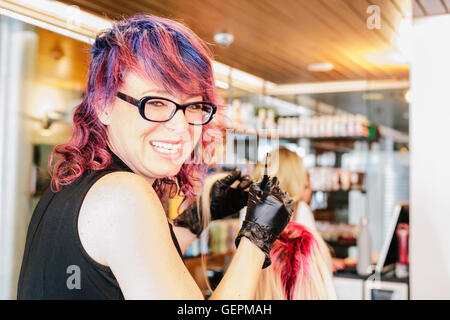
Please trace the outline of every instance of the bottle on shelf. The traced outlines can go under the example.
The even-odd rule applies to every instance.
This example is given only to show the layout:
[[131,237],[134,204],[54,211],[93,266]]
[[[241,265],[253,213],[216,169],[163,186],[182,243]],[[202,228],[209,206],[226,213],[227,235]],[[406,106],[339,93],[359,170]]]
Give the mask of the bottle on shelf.
[[405,223],[399,223],[397,227],[396,232],[398,247],[398,257],[397,261],[395,265],[395,273],[396,277],[401,279],[403,278],[407,278],[409,274],[409,263],[408,250],[409,228],[409,224]]
[[240,116],[242,124],[242,128],[245,129],[255,129],[255,124],[254,109],[253,104],[249,103],[242,103],[240,107]]
[[359,275],[366,276],[371,274],[371,241],[370,234],[368,226],[368,217],[364,215],[361,219],[358,237],[357,240],[358,257],[358,261],[356,267],[357,272]]
[[298,117],[297,120],[298,133],[298,137],[300,137],[300,138],[305,136],[304,123],[305,120],[302,117]]
[[265,129],[270,130],[276,129],[275,128],[275,123],[274,116],[275,118],[274,111],[271,109],[270,108],[267,112],[267,118],[265,120]]
[[332,115],[308,117],[279,117],[277,123],[271,120],[274,118],[267,112],[267,119],[265,119],[266,114],[264,112],[264,119],[262,121],[266,128],[277,128],[279,133],[284,136],[290,138],[313,138],[336,137],[367,137],[369,132],[368,130],[369,122],[365,116],[358,114],[357,115],[351,114]]
[[264,130],[265,128],[265,127],[266,111],[265,109],[261,108],[260,110],[259,108],[257,119],[256,126],[256,130],[259,131]]
[[286,119],[285,117],[281,117],[278,119],[277,128],[280,135],[285,136],[286,134],[285,129],[286,123],[285,125]]

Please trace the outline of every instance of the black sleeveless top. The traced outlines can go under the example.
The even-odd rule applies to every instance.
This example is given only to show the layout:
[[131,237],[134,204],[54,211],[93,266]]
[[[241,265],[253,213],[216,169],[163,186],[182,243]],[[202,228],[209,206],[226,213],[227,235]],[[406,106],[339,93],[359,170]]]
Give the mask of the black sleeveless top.
[[[121,289],[110,268],[94,261],[83,248],[78,233],[78,216],[83,201],[88,191],[96,181],[106,174],[117,171],[132,171],[117,155],[108,149],[113,160],[108,168],[96,171],[88,170],[79,178],[71,184],[63,187],[59,192],[54,193],[48,188],[37,205],[29,224],[23,260],[19,277],[17,299],[124,299]],[[172,238],[179,254],[183,256],[170,223],[168,223]]]

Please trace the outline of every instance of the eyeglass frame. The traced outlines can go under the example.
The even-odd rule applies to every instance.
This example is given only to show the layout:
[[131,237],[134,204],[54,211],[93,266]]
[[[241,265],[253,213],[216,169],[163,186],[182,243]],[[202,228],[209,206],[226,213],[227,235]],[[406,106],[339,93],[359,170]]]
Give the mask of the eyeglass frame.
[[[117,97],[124,101],[129,103],[137,107],[138,107],[141,117],[148,121],[160,123],[170,121],[175,115],[178,110],[182,110],[185,116],[185,111],[187,107],[192,105],[199,104],[203,104],[212,107],[212,112],[211,110],[210,118],[206,122],[199,124],[195,124],[188,122],[189,125],[205,125],[209,123],[213,118],[214,114],[216,113],[217,107],[216,105],[210,102],[199,101],[197,102],[193,102],[181,105],[167,98],[154,96],[147,96],[143,97],[139,100],[121,92],[117,92]],[[152,120],[148,119],[145,115],[145,105],[148,101],[153,99],[164,100],[173,103],[176,107],[175,109],[167,120]]]

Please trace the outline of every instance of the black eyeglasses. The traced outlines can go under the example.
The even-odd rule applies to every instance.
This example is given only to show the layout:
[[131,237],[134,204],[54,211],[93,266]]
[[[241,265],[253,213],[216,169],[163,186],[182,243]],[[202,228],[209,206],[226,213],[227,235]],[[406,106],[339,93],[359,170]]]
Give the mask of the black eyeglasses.
[[118,91],[117,97],[139,108],[140,115],[146,120],[154,122],[165,122],[171,120],[178,110],[182,110],[185,116],[187,122],[191,125],[204,125],[211,121],[217,109],[216,105],[210,102],[194,102],[182,105],[165,98],[160,97],[146,96],[139,100],[138,100]]

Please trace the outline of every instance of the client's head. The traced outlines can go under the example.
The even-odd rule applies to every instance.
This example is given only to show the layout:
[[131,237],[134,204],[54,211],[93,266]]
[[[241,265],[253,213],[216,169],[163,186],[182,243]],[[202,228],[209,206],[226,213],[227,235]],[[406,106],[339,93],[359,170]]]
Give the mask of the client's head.
[[[282,146],[272,151],[268,160],[268,172],[269,176],[276,176],[279,182],[280,188],[288,193],[291,198],[296,202],[302,199],[303,194],[304,194],[307,181],[307,171],[301,158],[295,152],[291,151],[285,147]],[[264,165],[267,159],[265,158],[256,165],[253,175],[253,179],[257,181],[262,179],[264,172]]]
[[313,300],[336,299],[336,295],[332,280],[332,264],[330,252],[327,246],[321,237],[317,233],[298,223],[290,221],[280,236],[275,242],[270,252],[272,263],[270,266],[263,270],[256,292],[255,298],[259,300]]

